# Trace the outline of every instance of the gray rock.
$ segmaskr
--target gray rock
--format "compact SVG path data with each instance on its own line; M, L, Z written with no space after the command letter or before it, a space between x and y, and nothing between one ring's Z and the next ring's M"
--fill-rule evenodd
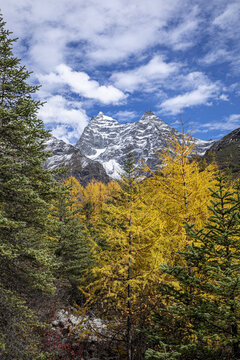
M106 183L110 180L103 167L99 162L92 160L83 155L80 150L72 145L68 144L61 140L56 139L55 137L51 137L48 141L46 150L51 152L52 156L46 161L45 166L48 169L56 169L64 165L65 165L68 171L68 176L73 176L85 187L90 181L94 179L101 182Z
M147 111L138 122L121 124L112 118L107 116L100 112L94 119L93 117L88 125L84 130L82 135L75 146L66 143L53 137L47 143L47 148L53 155L46 162L45 166L49 169L54 169L60 167L63 163L68 168L68 174L76 177L82 185L86 185L93 179L106 183L112 178L118 178L124 165L130 144L131 146L131 151L135 160L135 164L139 169L143 169L143 162L154 171L161 165L156 152L166 149L169 144L168 140L173 134L181 141L183 135L151 112ZM215 141L204 141L192 137L192 141L196 144L194 152L199 155L203 155Z
M96 160L101 163L110 177L117 178L122 170L128 151L129 145L131 145L131 151L138 167L142 167L142 161L148 165L154 171L159 165L158 155L155 152L167 148L169 144L168 140L173 134L181 140L183 135L170 126L151 112L147 111L138 122L121 124L116 120L110 117L106 116L101 112L94 118L93 117L75 146L85 155L92 160ZM192 141L196 143L195 150L196 154L203 155L213 142L211 141L203 141L192 137Z

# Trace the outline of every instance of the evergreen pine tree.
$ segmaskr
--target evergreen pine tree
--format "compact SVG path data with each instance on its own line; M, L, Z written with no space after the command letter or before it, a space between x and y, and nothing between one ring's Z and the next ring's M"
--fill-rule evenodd
M81 207L80 203L83 192L83 188L73 176L67 179L62 178L60 188L53 206L52 215L55 219L55 232L57 236L56 254L60 265L58 270L59 276L68 280L71 285L71 301L78 301L80 294L78 287L81 283L83 273L90 265L90 247L87 241L87 235L80 215Z
M34 342L34 328L36 331L36 316L27 305L44 290L50 292L54 290L51 268L53 262L53 256L48 246L49 240L49 202L52 197L55 184L51 174L42 167L47 155L45 148L45 142L49 134L44 130L42 121L37 118L37 111L42 104L31 97L39 87L27 84L30 74L13 54L12 47L16 39L11 39L11 33L5 29L5 23L0 16L0 230L0 327L1 359L37 359L40 353Z
M166 266L162 267L163 273L168 275L172 280L172 284L160 284L160 294L162 298L162 307L154 316L154 323L150 338L154 345L153 349L149 349L146 354L146 359L178 359L185 360L216 359L227 360L240 359L240 335L239 331L240 315L240 186L238 185L232 190L227 189L222 176L218 176L216 189L212 191L212 197L210 209L211 215L203 228L198 231L192 226L186 225L188 239L192 241L192 245L187 246L180 254L184 265Z

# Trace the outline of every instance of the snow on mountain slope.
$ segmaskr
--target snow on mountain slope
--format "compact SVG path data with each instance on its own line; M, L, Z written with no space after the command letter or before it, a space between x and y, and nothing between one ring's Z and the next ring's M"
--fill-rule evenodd
M51 137L47 142L46 150L51 152L52 154L45 163L45 167L52 170L60 167L64 164L68 170L68 175L76 177L83 186L87 185L90 181L94 179L105 183L109 181L109 178L106 173L102 165L98 162L90 159L83 155L80 150L73 146L74 145L66 144L65 142L54 137Z
M131 145L133 156L136 160L137 165L141 166L143 161L154 171L159 165L159 161L156 152L162 149L166 149L168 145L168 140L172 133L181 138L183 135L160 119L150 111L147 111L138 122L122 124L112 118L105 115L101 112L94 118L88 124L79 140L75 145L84 155L93 160L99 161L103 166L110 177L118 178L125 160L128 152L129 145ZM204 141L193 138L193 142L196 142L195 152L202 156L213 143L212 141Z

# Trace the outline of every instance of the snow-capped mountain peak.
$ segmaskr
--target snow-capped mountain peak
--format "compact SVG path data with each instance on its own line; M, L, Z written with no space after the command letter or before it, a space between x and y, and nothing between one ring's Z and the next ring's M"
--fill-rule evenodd
M155 115L152 111L147 111L138 122L121 124L117 120L105 115L101 112L94 118L89 123L76 145L84 155L93 160L97 160L102 164L109 176L115 178L119 177L119 173L125 161L129 146L131 144L133 156L136 160L136 165L141 166L143 160L153 171L159 164L158 157L156 151L167 148L169 144L168 140L173 133L180 138L183 135L177 131ZM193 141L197 143L196 151L202 154L211 146L212 142L202 141L193 138Z
M159 118L150 110L149 110L145 112L139 121L140 122L153 122L155 121L166 124L167 125L164 121Z
M108 116L104 114L102 113L104 112L99 112L97 116L95 118L93 117L90 122L92 123L92 122L100 124L104 124L105 123L110 125L112 123L118 124L118 121L113 119L113 118Z

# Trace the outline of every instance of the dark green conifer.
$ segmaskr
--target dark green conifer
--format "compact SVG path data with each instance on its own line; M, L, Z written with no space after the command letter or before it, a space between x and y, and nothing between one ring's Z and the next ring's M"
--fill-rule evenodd
M58 273L60 277L69 281L71 286L70 293L70 301L73 302L77 301L77 302L81 301L82 297L81 293L78 289L82 279L84 271L89 267L91 262L90 255L90 247L87 241L87 235L83 224L80 220L80 208L73 206L74 202L72 199L71 192L72 184L66 185L64 181L68 178L63 172L58 193L54 203L54 207L52 210L52 215L55 219L55 227L56 225L55 233L57 237L56 253L59 263Z
M31 97L39 87L28 84L30 74L17 58L13 56L12 47L16 39L11 39L11 33L5 29L5 23L0 16L0 309L0 347L1 359L37 359L40 353L35 340L34 332L36 328L36 316L30 309L29 304L44 291L53 292L53 277L50 269L53 263L53 257L49 247L49 202L53 195L55 183L50 172L43 169L43 164L47 156L45 149L45 142L49 135L44 129L42 121L37 118L37 111L42 104Z
M238 184L232 191L227 189L223 179L220 175L217 180L217 190L212 190L211 215L203 229L199 231L187 225L187 233L193 244L180 253L184 265L170 266L165 265L162 269L164 273L169 275L174 285L162 284L160 290L163 301L159 311L154 314L153 329L150 334L150 339L153 347L146 352L146 359L167 359L196 360L200 359L211 360L217 359L226 360L240 359L240 335L239 331L240 315L240 188Z

